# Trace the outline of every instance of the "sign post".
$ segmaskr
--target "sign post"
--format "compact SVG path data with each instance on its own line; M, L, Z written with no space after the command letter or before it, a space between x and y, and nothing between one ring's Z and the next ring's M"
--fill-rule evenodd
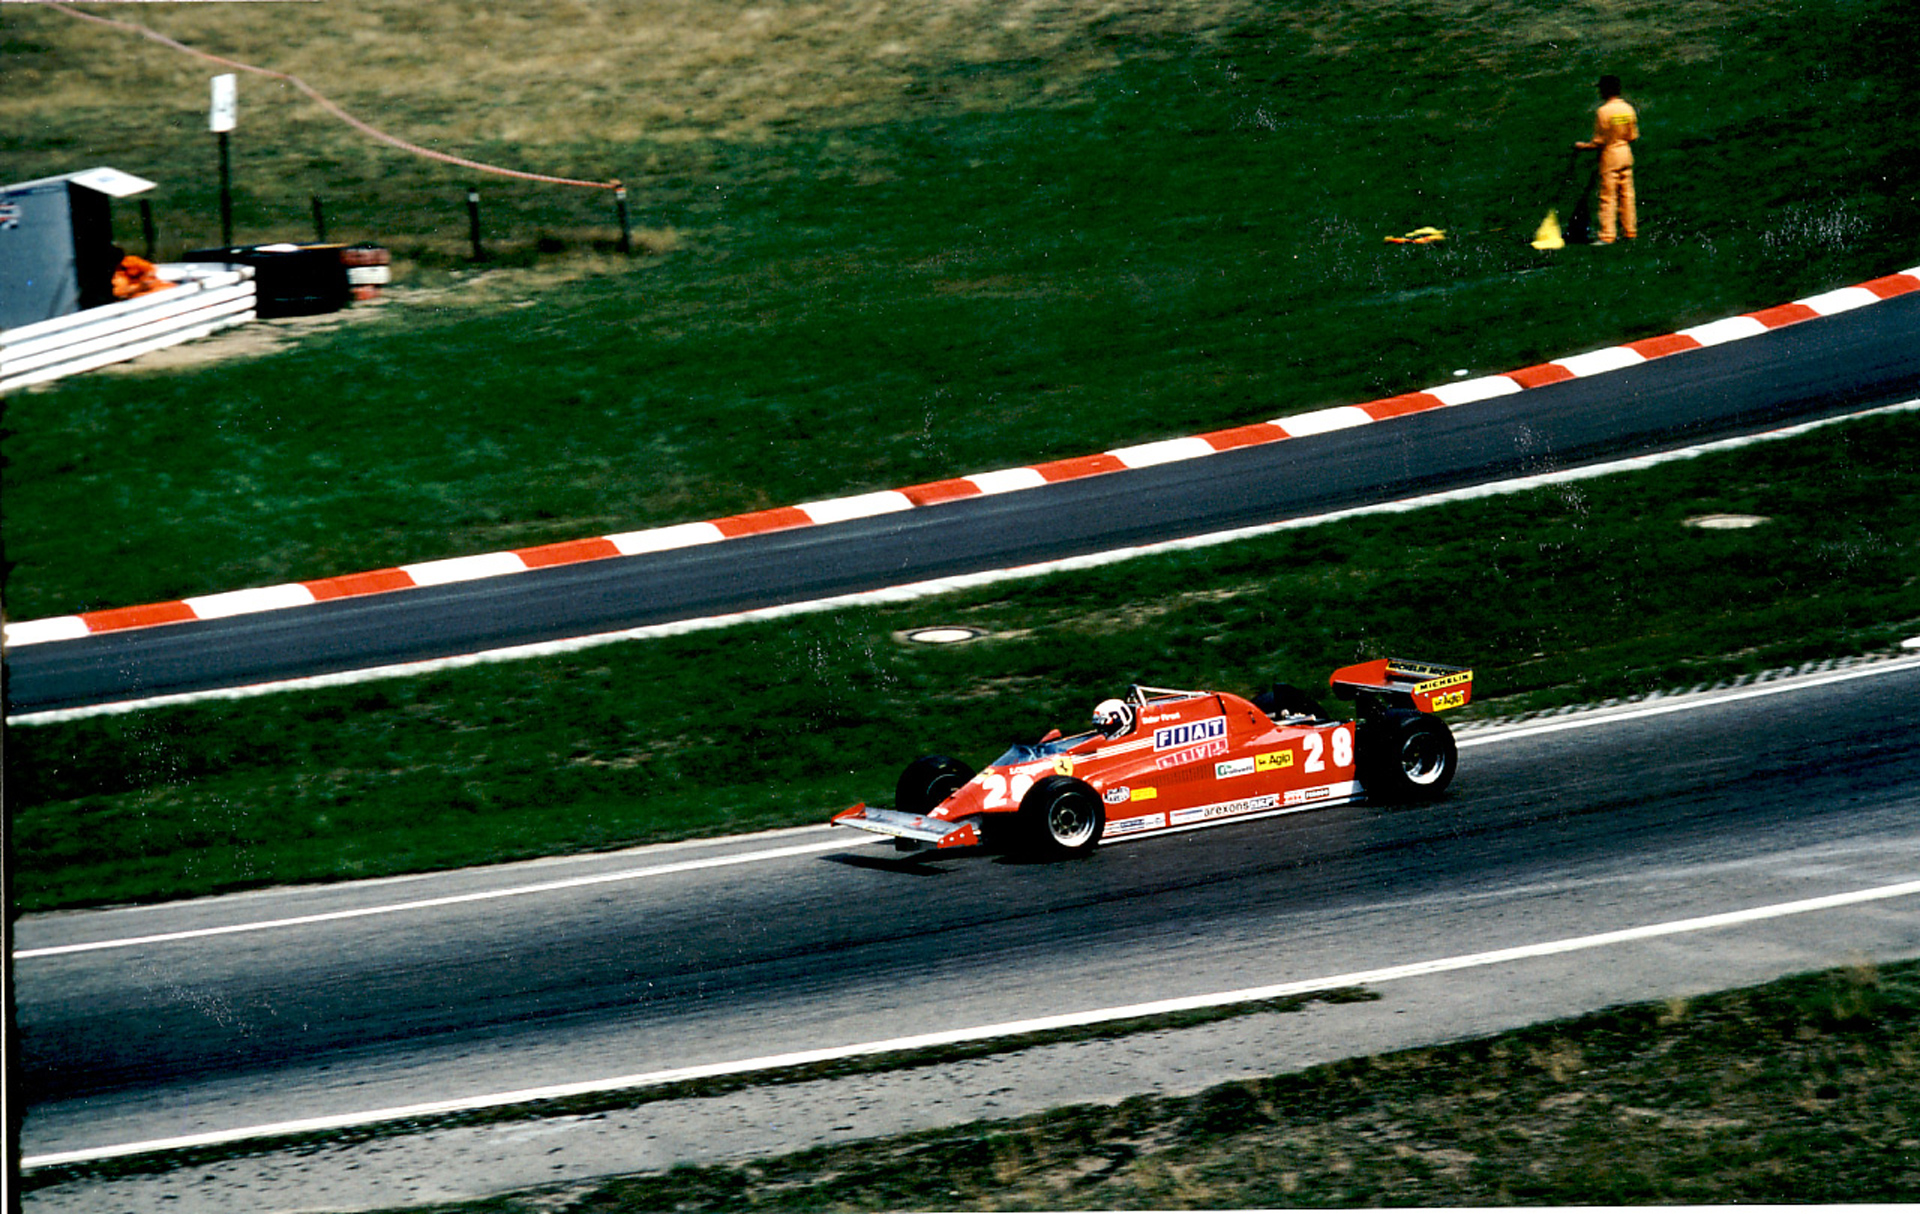
M217 135L220 179L220 203L223 247L231 247L233 243L230 148L229 133L236 127L237 95L237 77L233 74L223 74L211 78L211 104L209 129Z
M468 185L467 190L467 204L472 258L476 263L486 259L482 243L480 209L480 196L476 185Z

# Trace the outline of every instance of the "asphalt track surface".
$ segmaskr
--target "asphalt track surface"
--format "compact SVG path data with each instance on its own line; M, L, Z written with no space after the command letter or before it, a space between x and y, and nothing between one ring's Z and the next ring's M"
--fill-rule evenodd
M1590 721L1564 731L1472 734L1457 783L1440 803L1413 807L1349 806L1106 847L1084 860L1035 865L982 856L907 863L863 839L821 832L349 885L275 891L170 906L32 917L18 924L16 969L27 1157L558 1083L1285 982L1920 880L1920 753L1910 745L1920 705L1920 661L1902 660L1827 683L1674 702L1684 711ZM1807 915L1793 929L1813 964L1844 964L1863 955L1920 955L1920 895L1909 893L1842 917ZM1515 972L1497 966L1454 974L1407 1014L1473 1024L1496 1022L1515 999ZM543 892L77 952L46 949L529 886ZM790 851L787 855L593 885L555 880L728 853ZM1692 958L1688 985L1709 990L1742 972L1738 940L1722 933ZM1602 992L1626 982L1645 957L1614 951L1574 959ZM1319 1012L1337 1032L1345 1011Z
M8 654L7 713L12 715L354 671L765 608L919 581L1054 560L1597 464L1854 412L1920 396L1920 293L1609 373L1363 427L833 525L806 527L662 553L611 559L250 615L104 634L19 648Z

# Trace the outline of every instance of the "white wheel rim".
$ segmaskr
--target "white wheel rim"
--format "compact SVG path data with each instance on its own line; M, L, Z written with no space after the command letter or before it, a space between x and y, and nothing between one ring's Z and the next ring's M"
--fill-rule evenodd
M1424 732L1407 737L1403 742L1400 756L1403 773L1412 784L1424 786L1436 783L1444 773L1446 766L1444 751L1437 738Z
M1094 828L1094 816L1077 803L1082 799L1068 794L1055 799L1048 809L1048 826L1053 839L1062 846L1073 847L1084 845L1092 836Z

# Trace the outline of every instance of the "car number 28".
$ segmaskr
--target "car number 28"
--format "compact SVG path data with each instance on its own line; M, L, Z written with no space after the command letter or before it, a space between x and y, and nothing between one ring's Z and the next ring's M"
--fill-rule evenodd
M1302 740L1305 757L1303 771L1307 773L1324 771L1328 735L1309 733ZM1351 766L1354 759L1352 734L1345 726L1331 731L1331 756L1333 764L1337 769Z
M988 771L977 778L985 791L981 804L984 809L1002 808L1011 805L1019 805L1036 781L1035 775L1025 772L1014 774L1010 780L1004 772Z

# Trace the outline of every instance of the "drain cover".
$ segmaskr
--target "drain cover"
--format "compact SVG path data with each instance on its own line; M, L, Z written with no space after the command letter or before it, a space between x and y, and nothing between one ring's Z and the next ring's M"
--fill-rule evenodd
M922 644L953 644L975 639L987 635L984 630L961 626L935 626L909 630L903 634L905 640Z
M1743 529L1756 527L1770 520L1767 517L1741 514L1713 514L1685 519L1686 525L1704 529L1720 530Z

